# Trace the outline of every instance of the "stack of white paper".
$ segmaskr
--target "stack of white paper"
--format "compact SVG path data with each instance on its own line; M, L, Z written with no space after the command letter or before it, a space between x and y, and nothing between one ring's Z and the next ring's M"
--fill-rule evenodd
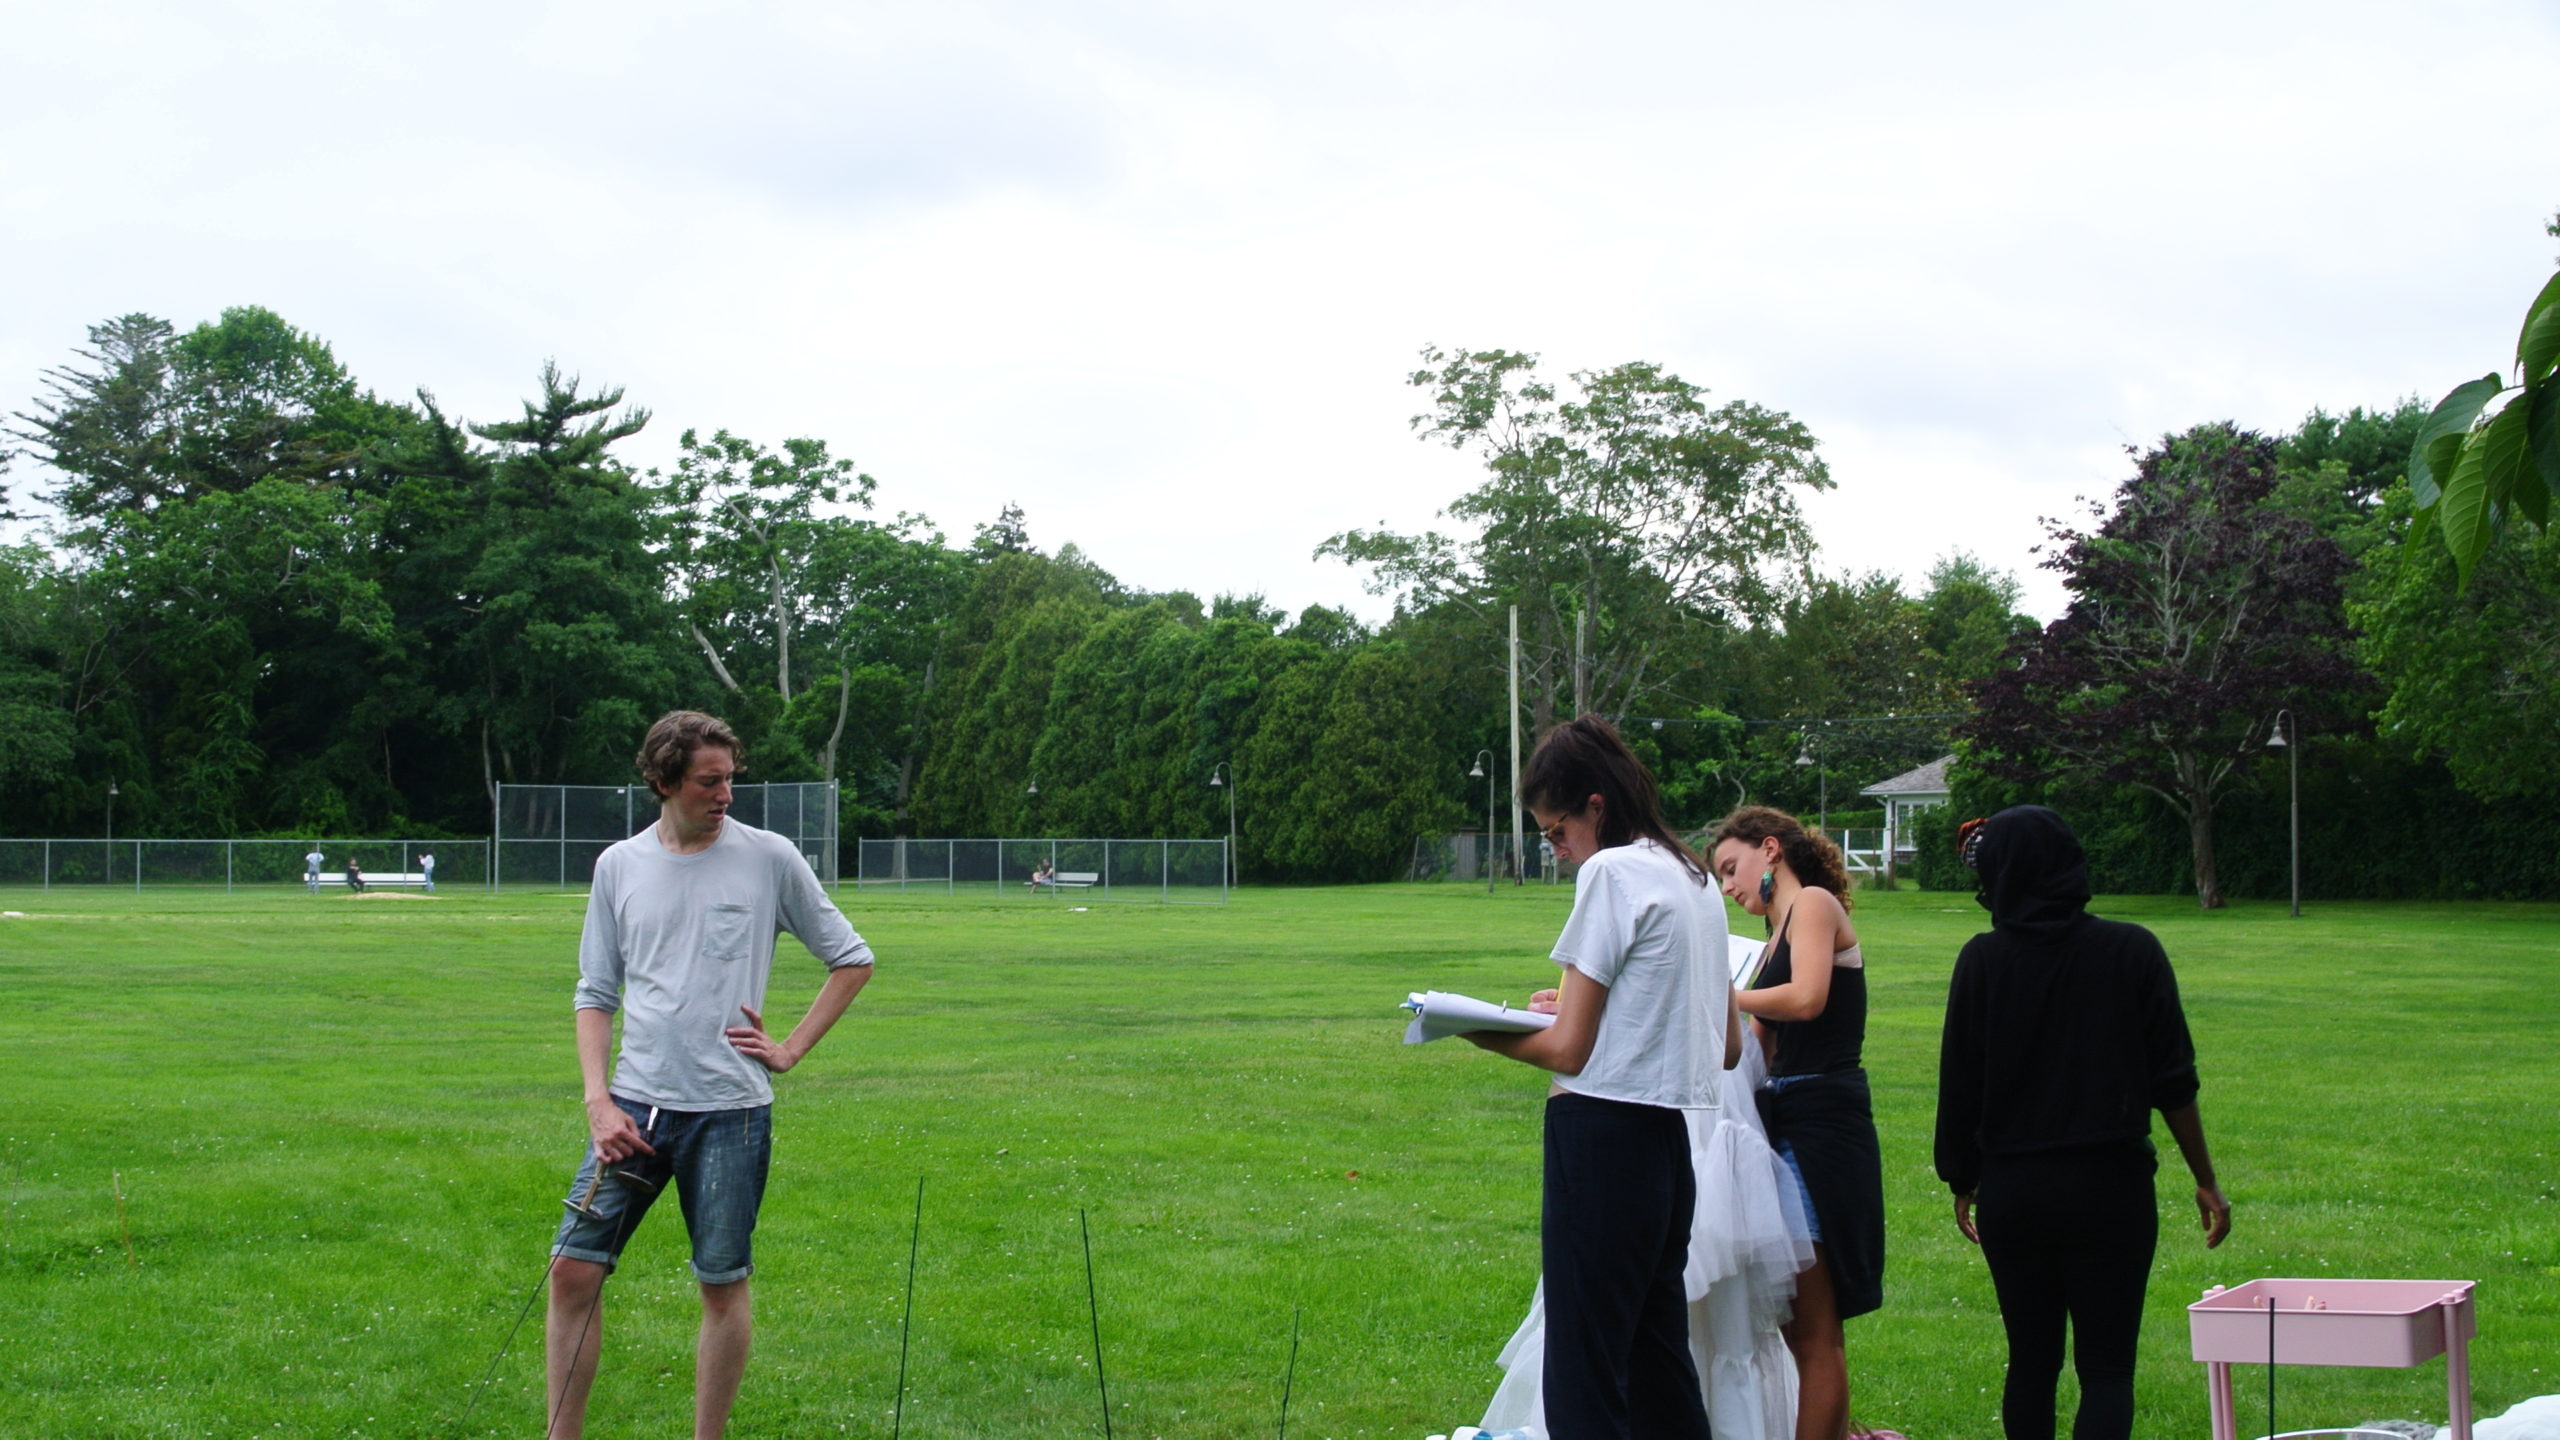
M1496 1031L1522 1033L1549 1028L1556 1017L1518 1009L1451 992L1428 991L1412 993L1402 1007L1415 1013L1404 1036L1405 1043L1416 1044L1472 1031ZM1729 940L1729 966L1737 984L1753 971L1765 947L1764 942L1733 935Z
M1549 1028L1556 1017L1508 1007L1450 992L1430 991L1411 994L1403 1006L1415 1014L1404 1036L1405 1043L1416 1044L1471 1031L1529 1032Z

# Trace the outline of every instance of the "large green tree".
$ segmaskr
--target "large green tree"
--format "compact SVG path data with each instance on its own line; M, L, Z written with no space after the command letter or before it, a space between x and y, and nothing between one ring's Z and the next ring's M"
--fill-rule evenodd
M2348 563L2334 540L2275 502L2278 477L2274 441L2227 425L2208 425L2169 438L2138 457L2136 469L2108 504L2095 504L2086 531L2055 524L2048 567L2059 572L2072 597L2069 609L1973 689L1980 711L1961 728L1976 761L2005 782L2136 786L2156 796L2187 823L2194 889L2203 909L2225 904L2216 862L2215 816L2226 794L2248 776L2278 710L2334 712L2360 681L2348 654L2340 585Z
M2360 633L2361 656L2387 690L2376 724L2383 740L2409 752L2440 755L2464 789L2486 800L2549 796L2560 787L2560 634L2560 530L2507 527L2493 535L2462 584L2455 557L2442 546L2393 543L2374 548L2349 609ZM2404 490L2394 498L2393 517L2405 534L2411 504Z
M647 424L647 412L625 408L618 388L583 394L579 381L546 364L520 419L474 426L471 432L493 445L482 492L468 517L451 644L456 675L442 687L447 728L479 751L483 782L587 783L626 771L631 744L676 690L670 655L677 630L664 558L667 525L662 500L613 455L612 447Z
M1460 535L1351 530L1330 537L1316 552L1369 568L1372 592L1395 595L1406 609L1453 609L1473 618L1472 639L1486 659L1501 665L1509 606L1521 607L1523 699L1539 734L1573 712L1635 709L1656 698L1708 634L1772 616L1802 585L1814 546L1797 507L1797 494L1831 485L1809 429L1788 416L1743 400L1710 407L1704 390L1646 361L1573 374L1564 389L1539 378L1535 356L1505 351L1429 351L1409 382L1430 394L1433 409L1413 421L1424 436L1483 456L1488 478L1443 512L1467 528Z

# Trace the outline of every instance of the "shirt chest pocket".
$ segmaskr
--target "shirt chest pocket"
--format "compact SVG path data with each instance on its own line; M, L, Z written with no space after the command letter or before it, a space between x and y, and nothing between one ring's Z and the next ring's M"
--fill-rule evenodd
M705 909L702 925L702 954L705 959L722 962L736 962L748 959L752 930L753 911L750 906L733 904L712 904Z

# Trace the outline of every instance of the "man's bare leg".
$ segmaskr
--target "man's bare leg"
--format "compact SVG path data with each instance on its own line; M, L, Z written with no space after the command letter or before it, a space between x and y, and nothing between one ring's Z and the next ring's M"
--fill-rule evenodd
M610 1269L599 1263L565 1257L555 1259L550 1281L545 1333L546 1345L545 1417L550 1423L545 1440L579 1440L600 1351L603 1322L599 1294Z
M720 1440L739 1389L750 1348L752 1325L750 1282L744 1279L724 1284L701 1284L703 1311L697 1355L695 1440Z

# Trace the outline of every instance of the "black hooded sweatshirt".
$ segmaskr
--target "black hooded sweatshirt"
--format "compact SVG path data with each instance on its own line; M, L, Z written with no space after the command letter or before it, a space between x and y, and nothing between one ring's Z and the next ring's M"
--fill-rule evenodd
M1952 974L1943 1036L1935 1154L1937 1174L1960 1196L1975 1193L1986 1160L2082 1147L2147 1145L2150 1111L2171 1112L2193 1102L2198 1090L2193 1048L2170 965L2156 937L2140 926L2087 915L2090 884L2083 848L2061 815L2041 806L2020 806L1991 817L1977 853L1982 895L1996 928L1967 942Z

